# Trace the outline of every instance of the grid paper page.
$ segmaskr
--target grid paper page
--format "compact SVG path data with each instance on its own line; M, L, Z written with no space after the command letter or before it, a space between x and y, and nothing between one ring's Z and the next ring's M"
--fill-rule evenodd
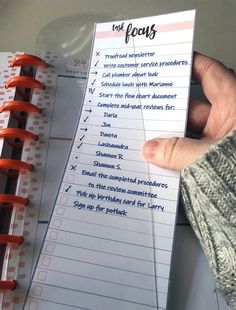
M192 57L192 46L195 11L189 11L160 16L96 25L89 75L82 113L57 199L24 309L60 309L112 310L128 309L133 310L166 309L169 273L178 195L179 177L178 173L153 166L144 161L141 154L141 147L146 140L154 137L183 136L185 131Z

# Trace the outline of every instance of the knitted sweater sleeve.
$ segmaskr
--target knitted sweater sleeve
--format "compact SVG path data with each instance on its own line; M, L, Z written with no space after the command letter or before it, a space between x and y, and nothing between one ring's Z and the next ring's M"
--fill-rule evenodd
M183 204L187 215L195 233L199 240L208 259L211 270L216 281L217 287L225 298L228 304L234 309L236 309L236 130L231 135L226 137L213 146L201 159L196 161L182 171L181 178L181 195Z

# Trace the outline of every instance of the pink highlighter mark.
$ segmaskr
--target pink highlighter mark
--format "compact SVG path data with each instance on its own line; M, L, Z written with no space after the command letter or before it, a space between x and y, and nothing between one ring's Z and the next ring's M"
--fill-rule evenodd
M181 22L169 24L157 25L155 29L158 32L165 32L176 31L183 30L192 29L194 25L194 21L184 21L186 22Z
M108 38L117 37L121 37L125 35L125 32L123 31L103 31L101 32L96 32L96 38Z
M157 25L155 29L158 32L167 32L183 30L192 29L194 25L194 21L191 20L191 21L180 22L168 24ZM112 38L125 36L125 31L102 31L96 33L96 38L100 39L105 38Z

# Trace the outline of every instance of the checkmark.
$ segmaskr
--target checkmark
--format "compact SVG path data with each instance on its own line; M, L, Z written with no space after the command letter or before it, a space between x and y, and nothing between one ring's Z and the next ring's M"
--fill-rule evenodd
M92 84L93 86L96 81L96 79L94 79L94 80L91 84L91 86Z
M93 94L95 90L95 88L89 88L89 93Z
M68 192L70 190L71 186L70 184L65 190L65 192Z
M93 65L96 67L98 65L99 61L98 59L97 62Z

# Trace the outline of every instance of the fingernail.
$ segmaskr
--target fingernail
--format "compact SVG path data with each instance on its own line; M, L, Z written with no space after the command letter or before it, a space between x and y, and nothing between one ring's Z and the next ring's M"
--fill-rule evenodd
M147 161L149 161L153 159L155 155L156 149L158 145L158 142L153 140L149 141L148 141L144 144L143 149L143 155Z

